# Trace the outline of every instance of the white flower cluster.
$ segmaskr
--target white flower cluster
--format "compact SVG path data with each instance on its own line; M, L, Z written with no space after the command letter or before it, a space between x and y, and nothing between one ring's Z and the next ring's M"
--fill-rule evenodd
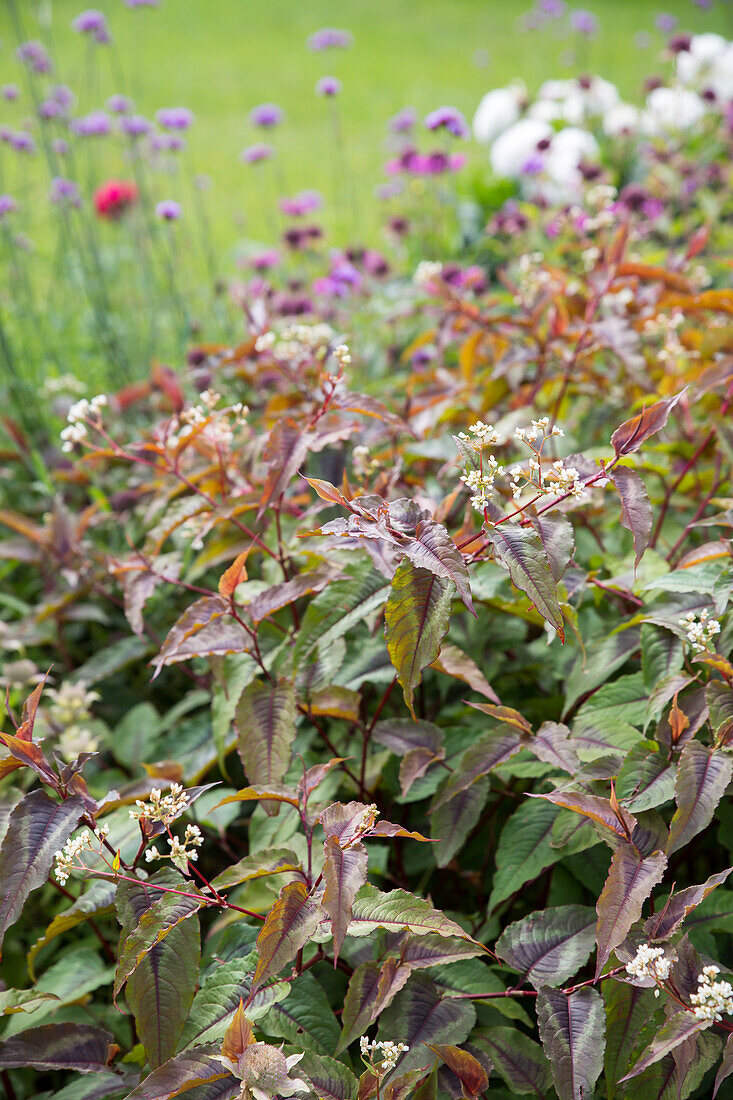
M394 1069L401 1054L408 1051L409 1047L402 1042L395 1043L391 1041L370 1041L365 1035L360 1038L360 1049L362 1057L374 1066L374 1056L376 1052L380 1052L379 1071L388 1072Z
M101 422L102 410L108 403L106 395L100 394L90 400L82 399L74 403L70 408L67 415L67 427L59 434L62 441L62 451L66 453L71 452L74 446L85 441L88 437L88 433L86 421L92 420L98 423Z
M692 610L678 622L684 628L689 642L695 653L701 653L707 650L711 641L721 630L720 622L716 619L710 618L707 609L703 609L698 618Z
M100 699L99 693L87 690L88 684L82 680L75 683L65 682L59 689L50 688L46 689L45 697L51 700L51 704L47 709L48 716L54 724L66 726L89 717L91 705Z
M548 415L537 420L533 420L529 428L516 428L514 434L514 438L518 441L526 443L531 443L538 439L541 435L544 439L552 436L563 437L565 432L556 425L554 425L548 434L547 430L550 422Z
M190 406L181 413L179 419L171 422L170 429L166 434L164 442L167 449L175 449L193 435L194 431L204 425L204 430L197 433L199 438L217 448L228 449L234 440L234 428L244 423L250 411L248 406L239 403L217 411L215 407L221 399L221 395L212 390L206 390L200 394L201 404Z
M72 374L67 373L63 375L48 378L43 384L41 391L43 396L48 397L52 397L61 394L65 395L78 394L84 391L84 385L82 381Z
M315 324L295 324L283 329L279 335L270 330L258 336L255 342L255 349L259 352L271 351L280 358L289 359L299 358L305 353L315 353L316 357L322 359L326 357L329 347L333 342L336 332L326 323ZM338 347L346 347L339 343Z
M419 263L413 275L413 282L416 286L423 287L428 287L433 281L441 276L443 268L442 262L434 261L424 260Z
M344 367L351 364L352 361L349 346L343 343L342 343L335 346L333 353L335 358L341 367Z
M352 457L353 468L355 475L362 478L375 471L379 468L379 461L371 457L369 448L364 445L358 445L353 448Z
M55 876L60 885L64 886L75 866L83 871L84 867L79 857L83 851L99 851L101 843L108 834L109 826L105 824L93 832L85 830L75 838L70 838L61 850L57 850L55 854Z
M469 426L469 433L476 438L472 440L467 434L462 432L458 434L458 438L465 442L470 442L474 449L480 451L485 445L495 445L499 443L499 435L493 425L488 425L479 420Z
M494 455L489 455L487 461L489 469L474 470L468 471L459 479L472 491L471 502L472 506L480 511L484 509L495 490L495 478L503 473L503 466L499 465Z
M733 986L728 981L714 981L720 971L717 966L711 965L703 968L702 973L698 977L698 991L690 996L690 1001L693 1006L694 1015L700 1020L716 1022L722 1020L722 1013L733 1014Z
M147 862L152 862L157 860L170 859L182 872L186 873L188 861L195 861L199 858L196 849L203 845L203 837L198 826L190 824L186 826L183 842L175 837L168 837L168 844L171 849L169 853L161 853L154 845L145 851L145 858Z
M638 947L635 957L626 965L626 972L631 977L641 979L651 979L658 982L665 981L669 977L671 966L671 960L665 957L664 949L660 947L653 947L648 944L643 944ZM659 990L655 989L655 996L659 997Z
M169 824L188 807L188 797L183 787L177 783L173 783L169 792L163 795L161 789L153 788L150 793L149 801L137 800L135 806L129 810L131 818L136 819L145 818L151 821L158 821L165 825Z

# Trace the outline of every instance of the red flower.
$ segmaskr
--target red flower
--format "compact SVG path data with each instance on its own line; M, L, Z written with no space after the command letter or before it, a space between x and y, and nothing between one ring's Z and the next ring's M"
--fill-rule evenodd
M130 206L136 202L138 197L138 188L133 182L114 180L109 180L100 186L94 193L94 204L98 216L110 220L118 220Z

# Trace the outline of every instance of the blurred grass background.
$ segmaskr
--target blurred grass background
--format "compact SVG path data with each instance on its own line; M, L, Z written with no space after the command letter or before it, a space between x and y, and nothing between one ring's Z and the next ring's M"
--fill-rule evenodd
M85 5L83 0L15 0L26 38L40 38L54 51L58 79L70 84L79 97L78 113L102 106L111 92L124 92L135 98L137 110L151 117L160 106L190 106L197 118L190 136L189 168L211 178L207 201L214 247L224 260L236 239L248 236L264 242L269 237L265 206L274 207L274 195L313 187L324 194L330 237L377 241L382 215L371 194L383 177L385 121L404 104L413 104L422 115L439 104L454 104L470 118L483 92L520 77L532 91L543 79L593 71L617 83L625 97L641 99L644 78L669 66L659 58L666 36L654 28L655 17L665 11L678 17L680 30L733 32L733 1L715 0L707 11L690 0L588 0L582 5L600 19L600 34L590 42L557 29L520 31L520 18L531 7L527 0L253 0L163 0L159 8L128 9L122 0L89 0L107 15L115 41L113 47L95 47L70 30L71 21ZM46 202L48 179L41 157L20 157L0 147L3 162L0 188L34 205L35 245L44 246L44 224L54 217ZM237 157L244 146L262 138L247 121L250 108L263 101L275 101L287 111L287 122L271 135L278 150L277 167L243 165ZM332 104L313 92L318 77L335 74L344 84L337 107L356 193L356 217L346 201L344 171L334 154ZM109 176L130 175L116 139L96 138L87 178L79 181L85 189ZM0 83L23 82L24 73L13 55L17 39L10 16L10 0L0 3ZM307 36L323 25L350 29L356 39L351 49L315 54L306 49ZM32 108L27 94L16 104L2 103L2 122L19 127ZM157 197L187 198L183 179L160 179ZM472 153L475 166L482 164L482 151Z

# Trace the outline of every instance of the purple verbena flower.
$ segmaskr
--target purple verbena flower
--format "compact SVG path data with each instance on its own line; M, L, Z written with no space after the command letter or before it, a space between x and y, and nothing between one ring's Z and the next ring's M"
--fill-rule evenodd
M75 96L73 92L67 85L60 84L54 86L50 92L50 97L63 108L70 108L75 102Z
M41 102L38 107L38 117L44 120L56 119L62 116L64 112L63 107L53 99L48 99Z
M157 7L161 0L124 0L124 3L130 8Z
M272 128L280 124L284 118L284 111L277 105L270 103L265 103L259 105L252 109L249 117L252 124L259 127L267 129Z
M68 142L61 138L52 139L51 146L54 153L61 156L67 154L69 150Z
M17 84L5 84L0 90L0 94L5 101L13 101L18 99L20 95L20 90Z
M405 133L411 131L414 127L417 121L417 112L415 108L410 106L406 106L396 113L388 122L388 127L392 133Z
M169 200L163 200L157 203L155 208L156 216L161 219L167 221L174 221L180 218L182 211L181 205L176 201L168 199Z
M130 112L134 109L134 103L132 99L122 94L116 93L111 96L107 101L106 105L109 111L114 114L126 114Z
M49 197L50 201L57 205L64 206L81 206L82 200L76 183L68 179L61 177L55 177L51 182Z
M424 123L427 129L432 131L443 129L457 138L466 138L469 134L469 130L463 114L455 108L450 106L443 106L429 113L425 118Z
M668 34L672 32L677 26L679 21L676 16L670 13L660 13L655 19L655 25L656 29L663 33Z
M599 27L599 22L596 16L592 13L584 9L576 9L571 12L570 19L571 29L579 34L589 38L593 37L598 33Z
M320 78L316 85L316 94L323 97L334 97L340 93L342 86L341 82L335 76L325 76Z
M174 107L170 108L162 108L156 114L156 119L161 126L167 130L180 131L186 131L192 124L194 120L193 114L187 107Z
M133 138L145 136L150 133L153 127L151 122L142 115L136 114L135 115L125 116L120 119L120 127L121 131Z
M106 19L103 13L97 10L90 9L80 13L72 22L71 27L77 33L88 35L100 44L107 44L110 40L110 34Z
M271 145L264 143L257 143L245 148L240 154L240 158L244 163L253 164L261 162L270 159L274 153L274 149Z
M374 191L375 197L381 201L388 201L400 195L404 189L403 183L399 180L393 180L386 183L381 184L376 187Z
M105 136L110 132L111 126L111 121L109 115L105 112L101 110L95 110L84 116L79 117L72 122L71 128L74 133L81 137L92 137Z
M52 64L48 54L45 48L41 42L37 40L29 40L19 46L16 51L16 58L37 74L49 73L52 69Z
M539 0L538 5L539 10L551 18L560 19L564 14L567 7L565 0Z
M36 152L36 147L35 142L31 134L26 131L15 131L10 134L9 142L13 149L17 152L32 154Z
M308 48L314 52L321 52L328 49L341 48L341 49L350 47L353 43L353 35L348 31L327 27L319 30L314 33L308 38L307 43Z
M281 199L279 204L282 212L288 216L297 217L302 217L320 208L322 204L322 197L317 191L311 190L306 190L298 194L291 198L285 198Z
M18 204L14 197L9 194L0 194L0 219L18 210Z
M269 249L250 257L249 260L249 266L258 271L262 271L270 269L279 265L280 261L280 253L275 249Z

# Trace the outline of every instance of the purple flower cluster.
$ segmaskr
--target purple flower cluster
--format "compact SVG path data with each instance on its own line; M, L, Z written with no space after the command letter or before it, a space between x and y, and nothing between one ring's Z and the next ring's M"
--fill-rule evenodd
M36 153L36 147L35 142L31 134L26 131L16 131L9 127L3 127L0 131L0 140L8 145L17 152L31 154Z
M156 116L156 120L164 129L174 131L186 131L193 123L194 119L194 115L188 108L182 107L173 107L171 108L163 108L157 111Z
M305 190L290 198L284 198L280 200L279 205L281 210L286 216L295 217L303 217L313 212L321 207L322 203L322 197L319 192L312 190Z
M340 93L342 86L341 81L333 76L324 76L317 81L316 88L316 94L323 97L334 97Z
M174 200L169 199L158 202L155 209L156 216L160 219L166 221L173 221L177 220L181 217L182 211L181 205Z
M68 179L61 177L56 177L52 179L49 194L49 198L52 203L61 206L70 206L79 207L83 203L76 183Z
M116 93L111 96L107 101L106 105L109 111L114 114L127 114L134 109L134 103L132 99L122 94Z
M127 135L133 138L139 138L148 134L152 131L153 127L152 123L146 118L139 114L128 115L124 116L120 119L120 130Z
M389 120L388 125L389 130L395 134L400 134L407 133L413 130L417 122L417 112L415 108L410 106L406 106L399 111Z
M280 262L280 253L275 249L269 249L251 256L248 261L250 267L256 271L264 271L269 270L278 266Z
M160 0L124 0L125 5L132 9L147 7L155 7L159 6Z
M71 128L74 133L81 137L97 137L107 135L111 129L111 120L109 115L105 112L101 110L95 110L84 116L79 117L72 122Z
M599 21L593 13L584 9L576 9L571 12L570 19L571 29L582 36L588 38L595 37L599 29Z
M108 44L111 38L106 19L103 13L97 10L90 9L80 13L72 22L71 27L77 33L87 35L99 44Z
M317 225L301 225L299 226L293 226L285 230L283 234L283 240L286 246L294 251L302 250L323 236L323 230Z
M329 49L342 49L350 47L353 43L353 36L349 31L327 27L317 31L310 36L307 41L307 45L310 50L314 52L322 52Z
M17 84L5 84L0 90L0 94L5 101L13 101L18 99L20 95L20 90Z
M0 219L18 210L18 204L14 197L9 194L0 194Z
M19 46L16 51L16 58L34 72L38 74L44 74L52 71L52 64L49 56L45 48L41 42L37 40L29 40Z
M267 129L273 128L280 124L284 119L284 111L277 105L270 103L265 103L257 106L250 111L250 122L255 126Z
M414 176L434 176L446 173L459 171L466 164L466 156L462 153L447 153L441 150L436 150L426 153L419 152L413 148L408 148L398 156L393 158L384 165L385 174L392 175L403 173Z
M429 113L424 120L425 127L430 131L444 130L456 138L467 138L470 132L463 114L455 108L450 106L443 106Z
M274 147L266 143L256 143L245 148L240 154L240 158L244 163L253 164L259 163L269 159L274 155Z

